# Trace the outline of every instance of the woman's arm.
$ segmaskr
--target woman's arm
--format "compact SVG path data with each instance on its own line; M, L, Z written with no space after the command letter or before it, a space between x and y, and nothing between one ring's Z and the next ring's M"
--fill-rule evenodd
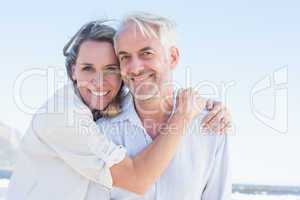
M147 190L163 172L167 167L175 152L181 137L184 132L185 128L195 115L205 107L206 101L200 98L194 98L198 95L190 90L183 90L177 98L179 103L177 106L175 114L171 117L166 127L150 145L133 158L126 157L124 160L119 163L112 166L111 171L114 186L121 187L139 194L144 194ZM198 106L198 110L193 106L196 99Z
M110 188L114 185L142 195L152 183L153 184L166 168L175 153L177 146L184 131L186 124L190 122L194 116L198 114L205 106L206 101L201 98L194 98L199 95L190 89L179 92L177 99L177 104L175 113L168 122L169 127L162 129L160 135L155 139L153 143L146 148L133 158L127 157L124 148L116 145L105 136L98 128L89 111L79 108L70 105L64 112L50 113L38 113L34 116L24 144L23 149L27 151L30 156L45 157L50 156L54 156L61 160L79 175L104 187ZM197 109L193 106L195 102L203 106L196 106ZM39 145L32 145L33 142Z

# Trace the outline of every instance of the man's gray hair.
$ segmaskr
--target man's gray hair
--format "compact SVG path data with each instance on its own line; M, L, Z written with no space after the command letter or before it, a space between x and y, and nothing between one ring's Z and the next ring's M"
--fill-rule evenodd
M166 48L173 47L171 46L176 46L177 40L176 28L176 24L171 20L167 18L153 14L148 13L144 12L134 12L136 13L131 13L125 16L121 22L116 34L115 33L114 41L116 45L116 40L118 36L122 31L128 23L134 23L145 37L155 37L159 39L162 45Z

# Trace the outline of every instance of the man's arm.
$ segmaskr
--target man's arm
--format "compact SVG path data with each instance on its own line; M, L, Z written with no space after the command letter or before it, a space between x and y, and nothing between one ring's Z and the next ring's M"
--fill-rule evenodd
M210 176L207 183L202 195L202 200L231 200L232 187L231 176L230 166L229 159L229 153L228 138L227 134L222 136L216 136L218 137L222 137L221 141L217 150L215 160L214 162L212 171L210 172Z

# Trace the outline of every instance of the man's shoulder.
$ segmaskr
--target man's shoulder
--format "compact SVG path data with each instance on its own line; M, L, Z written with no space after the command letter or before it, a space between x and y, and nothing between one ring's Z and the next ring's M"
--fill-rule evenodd
M226 134L221 135L218 133L205 129L202 124L202 121L208 112L209 111L205 109L196 116L189 125L186 132L186 137L188 141L198 148L199 147L207 149L214 149L216 150L221 143L227 138Z

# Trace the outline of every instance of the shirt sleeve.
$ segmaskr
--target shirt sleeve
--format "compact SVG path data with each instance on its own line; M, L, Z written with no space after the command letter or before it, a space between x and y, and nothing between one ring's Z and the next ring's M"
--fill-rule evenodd
M35 135L38 140L52 150L55 156L63 161L63 162L85 178L96 183L111 189L113 184L112 175L111 177L110 167L117 163L121 162L126 157L126 151L121 145L116 145L103 134L92 118L91 113L79 111L81 112L72 112L52 113L36 114L33 119L31 124L32 134Z
M210 200L214 199L223 200L231 200L232 187L231 178L231 174L229 160L228 136L224 135L226 136L222 136L222 138L218 147L215 158L212 170L210 173L210 175L202 196L202 200Z

